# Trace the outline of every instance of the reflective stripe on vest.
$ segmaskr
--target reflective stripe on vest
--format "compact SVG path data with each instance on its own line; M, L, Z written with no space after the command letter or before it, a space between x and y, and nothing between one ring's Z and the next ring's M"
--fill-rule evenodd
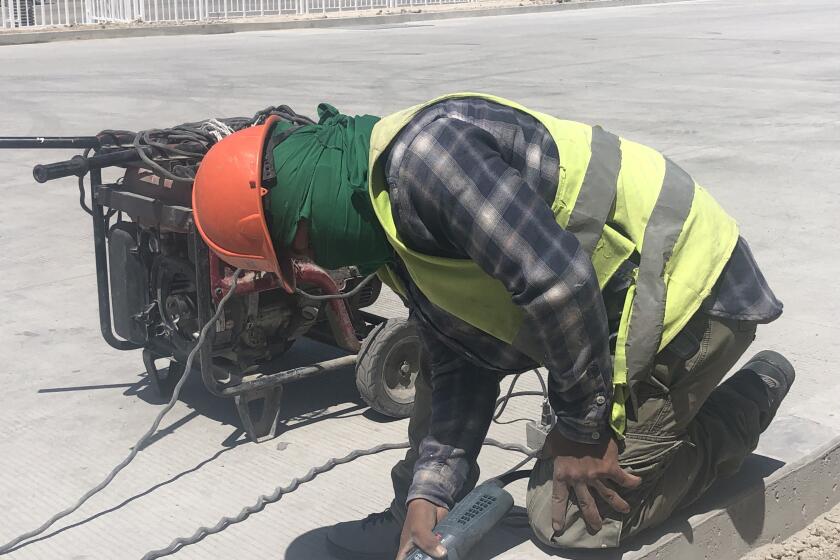
M594 252L597 243L601 237L608 217L614 206L617 189L617 184L621 163L620 140L618 136L605 131L599 126L592 127L591 156L581 188L567 225L566 230L576 235L583 250L591 256Z
M651 368L661 343L664 325L666 299L665 266L671 256L691 207L695 191L693 178L666 157L666 169L662 187L645 229L643 244L632 311L629 320L626 348L628 380L632 395L634 387Z

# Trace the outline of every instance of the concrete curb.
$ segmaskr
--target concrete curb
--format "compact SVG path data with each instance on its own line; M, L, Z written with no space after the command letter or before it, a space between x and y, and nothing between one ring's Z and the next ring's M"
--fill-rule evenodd
M684 2L693 0L585 0L566 3L530 6L493 7L446 11L314 19L185 24L177 25L144 25L133 27L87 29L59 29L22 33L0 33L0 46L78 40L186 35L205 35L257 31L345 27L441 20L469 17L480 17L613 7Z
M769 543L781 541L802 529L819 516L840 502L838 487L840 480L840 438L837 438L793 464L781 468L766 479L764 485L754 484L733 496L724 507L691 518L669 529L673 532L654 543L642 547L638 552L629 554L633 560L658 560L676 558L683 560L737 560L752 550Z

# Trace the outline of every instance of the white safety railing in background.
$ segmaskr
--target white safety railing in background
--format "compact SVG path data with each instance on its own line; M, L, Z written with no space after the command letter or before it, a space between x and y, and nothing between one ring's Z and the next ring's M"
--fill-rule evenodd
M59 25L63 26L90 23L129 22L171 23L286 15L299 15L323 13L339 13L377 9L405 9L442 4L469 3L477 0L0 0L0 30L17 29L21 30Z
M89 22L87 10L87 0L0 0L0 29L27 29L60 25L64 26L85 23Z

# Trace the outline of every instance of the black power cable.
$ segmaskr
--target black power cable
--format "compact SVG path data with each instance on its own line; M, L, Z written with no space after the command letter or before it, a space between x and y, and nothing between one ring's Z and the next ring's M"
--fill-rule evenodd
M165 415L173 408L179 397L181 389L192 371L192 366L195 356L206 340L209 330L215 325L227 302L234 294L241 268L234 272L232 285L219 303L213 316L202 328L197 341L187 358L184 374L176 385L169 403L160 412L148 430L135 444L126 458L109 472L105 479L87 492L71 506L54 515L38 528L20 535L4 545L0 545L0 556L10 552L20 544L43 533L59 520L75 512L93 496L108 486L118 473L128 466L156 432ZM292 480L288 485L276 488L272 493L260 496L253 505L245 507L235 516L222 518L212 527L203 526L196 530L191 536L178 538L173 541L165 548L149 552L142 559L150 560L171 554L184 547L198 542L207 536L223 531L230 525L244 521L251 515L264 509L266 505L279 501L283 496L296 490L303 484L312 480L317 476L332 469L336 466L350 462L358 458L394 449L404 449L410 446L408 442L379 445L369 449L357 449L343 457L330 459L322 465L311 469L303 476ZM520 452L526 455L524 459L498 478L505 484L525 477L528 471L517 470L535 458L536 452L520 444L500 442L491 438L485 438L483 445L493 446L504 450ZM508 399L515 394L510 392L504 399Z
M90 207L86 204L86 200L85 175L78 176L79 201L80 207L88 214L92 216L93 213ZM91 152L91 148L87 148L83 153L83 157L87 158Z
M357 449L340 458L332 458L321 465L310 469L304 476L293 479L288 485L275 488L273 492L259 496L253 505L245 507L236 515L232 517L224 517L211 527L205 526L199 527L190 537L180 537L173 540L167 547L149 552L143 556L141 560L152 560L173 554L186 546L194 544L202 540L209 535L220 533L231 525L244 521L252 514L263 510L267 505L277 502L285 495L295 491L303 484L308 482L339 465L348 463L362 457L397 449L405 449L409 447L408 441L402 443L382 444L369 449ZM516 465L503 474L496 478L506 484L525 477L529 474L531 470L517 470L535 458L536 453L523 445L500 442L491 438L486 438L482 444L496 447L505 450L523 453L527 456Z
M317 295L306 292L300 289L295 290L296 294L300 295L308 299L315 301L324 301L340 299L347 299L353 297L363 289L369 283L376 277L375 273L367 276L355 287L351 290L347 292L336 294Z
M138 160L147 168L161 177L175 181L192 183L199 164L210 148L226 135L264 122L271 116L277 116L283 121L302 126L316 124L311 118L299 114L286 105L268 107L258 112L251 118L243 117L221 118L181 124L170 128L142 130L134 133L124 131L104 130L98 136L103 143L103 148L131 148L135 150ZM129 145L121 140L128 138L133 138Z
M492 421L496 423L502 423L498 421L504 412L511 398L525 396L542 396L546 402L548 398L547 386L538 369L532 370L536 374L541 386L541 391L530 390L514 392L514 389L519 379L525 372L520 373L515 375L511 383L505 396L498 399L495 405L495 410Z

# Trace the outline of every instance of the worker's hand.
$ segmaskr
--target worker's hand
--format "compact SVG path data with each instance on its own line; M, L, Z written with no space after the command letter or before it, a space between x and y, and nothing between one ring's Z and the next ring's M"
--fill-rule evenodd
M397 556L397 560L403 560L415 546L434 558L445 558L446 550L432 530L448 513L447 509L436 505L426 500L418 498L409 502L406 519L401 533L399 550Z
M593 497L592 491L597 492L616 512L629 513L631 507L619 494L608 486L606 482L611 481L622 487L631 489L639 486L641 479L622 470L619 465L617 444L612 437L604 444L592 445L580 443L567 439L555 430L548 435L543 450L543 458L553 457L552 529L561 535L565 528L567 506L570 489L574 490L580 512L591 532L596 533L601 529L603 521Z

